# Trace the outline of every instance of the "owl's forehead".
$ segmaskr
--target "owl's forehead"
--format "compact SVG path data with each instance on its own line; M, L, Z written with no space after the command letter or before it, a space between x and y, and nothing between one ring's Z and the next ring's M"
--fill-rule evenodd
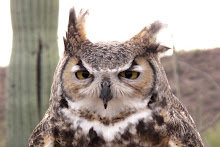
M135 55L132 51L124 46L123 43L115 42L111 42L107 43L99 43L93 44L93 46L92 47L87 45L83 46L83 51L82 51L80 56L81 60L97 70L105 70L110 69L110 70L114 69L121 68L129 63L134 59Z

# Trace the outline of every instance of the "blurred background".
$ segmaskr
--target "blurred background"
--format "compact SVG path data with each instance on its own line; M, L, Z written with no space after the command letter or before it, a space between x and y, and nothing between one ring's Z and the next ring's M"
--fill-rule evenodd
M154 21L159 20L168 26L158 35L158 41L174 49L161 56L161 61L164 66L169 81L173 91L186 106L196 123L198 128L207 147L220 147L220 75L220 27L220 20L218 19L220 14L219 3L217 0L196 0L192 1L188 0L183 1L169 0L106 0L67 0L63 1L55 0L11 0L9 1L1 1L0 10L1 21L0 26L0 38L1 42L0 55L0 147L21 147L26 145L29 136L33 129L43 116L48 107L48 103L50 95L50 88L54 71L58 61L63 52L63 38L67 30L69 8L70 9L73 5L78 13L81 8L89 9L90 14L87 20L87 35L90 40L94 42L103 41L123 41L130 38L141 30L144 26L148 25Z

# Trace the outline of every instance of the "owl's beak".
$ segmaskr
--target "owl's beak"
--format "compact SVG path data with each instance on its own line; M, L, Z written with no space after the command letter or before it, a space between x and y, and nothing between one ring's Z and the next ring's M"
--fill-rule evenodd
M101 98L103 101L105 110L107 107L108 100L109 102L112 98L110 86L110 82L108 81L103 81L102 85Z

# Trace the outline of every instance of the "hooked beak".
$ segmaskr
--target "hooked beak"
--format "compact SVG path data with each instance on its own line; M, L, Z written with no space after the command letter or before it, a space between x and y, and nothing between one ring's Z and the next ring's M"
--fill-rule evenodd
M110 86L110 82L108 81L104 81L102 84L101 98L103 101L105 110L107 107L108 100L109 102L112 98Z

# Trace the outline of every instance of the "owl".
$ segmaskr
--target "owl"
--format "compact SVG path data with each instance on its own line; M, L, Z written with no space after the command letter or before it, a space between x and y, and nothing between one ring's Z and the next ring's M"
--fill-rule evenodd
M203 145L199 132L197 130L194 122L184 105L176 98L172 92L159 58L159 54L168 50L169 48L157 42L157 33L163 28L163 24L157 21L148 26L143 28L140 32L130 39L123 42L104 42L92 43L86 36L85 25L85 21L88 11L81 11L77 17L74 8L70 9L68 29L64 42L65 48L64 54L57 65L51 90L50 105L42 120L36 127L29 138L28 147L85 147L89 146L94 147L189 147L202 147Z

